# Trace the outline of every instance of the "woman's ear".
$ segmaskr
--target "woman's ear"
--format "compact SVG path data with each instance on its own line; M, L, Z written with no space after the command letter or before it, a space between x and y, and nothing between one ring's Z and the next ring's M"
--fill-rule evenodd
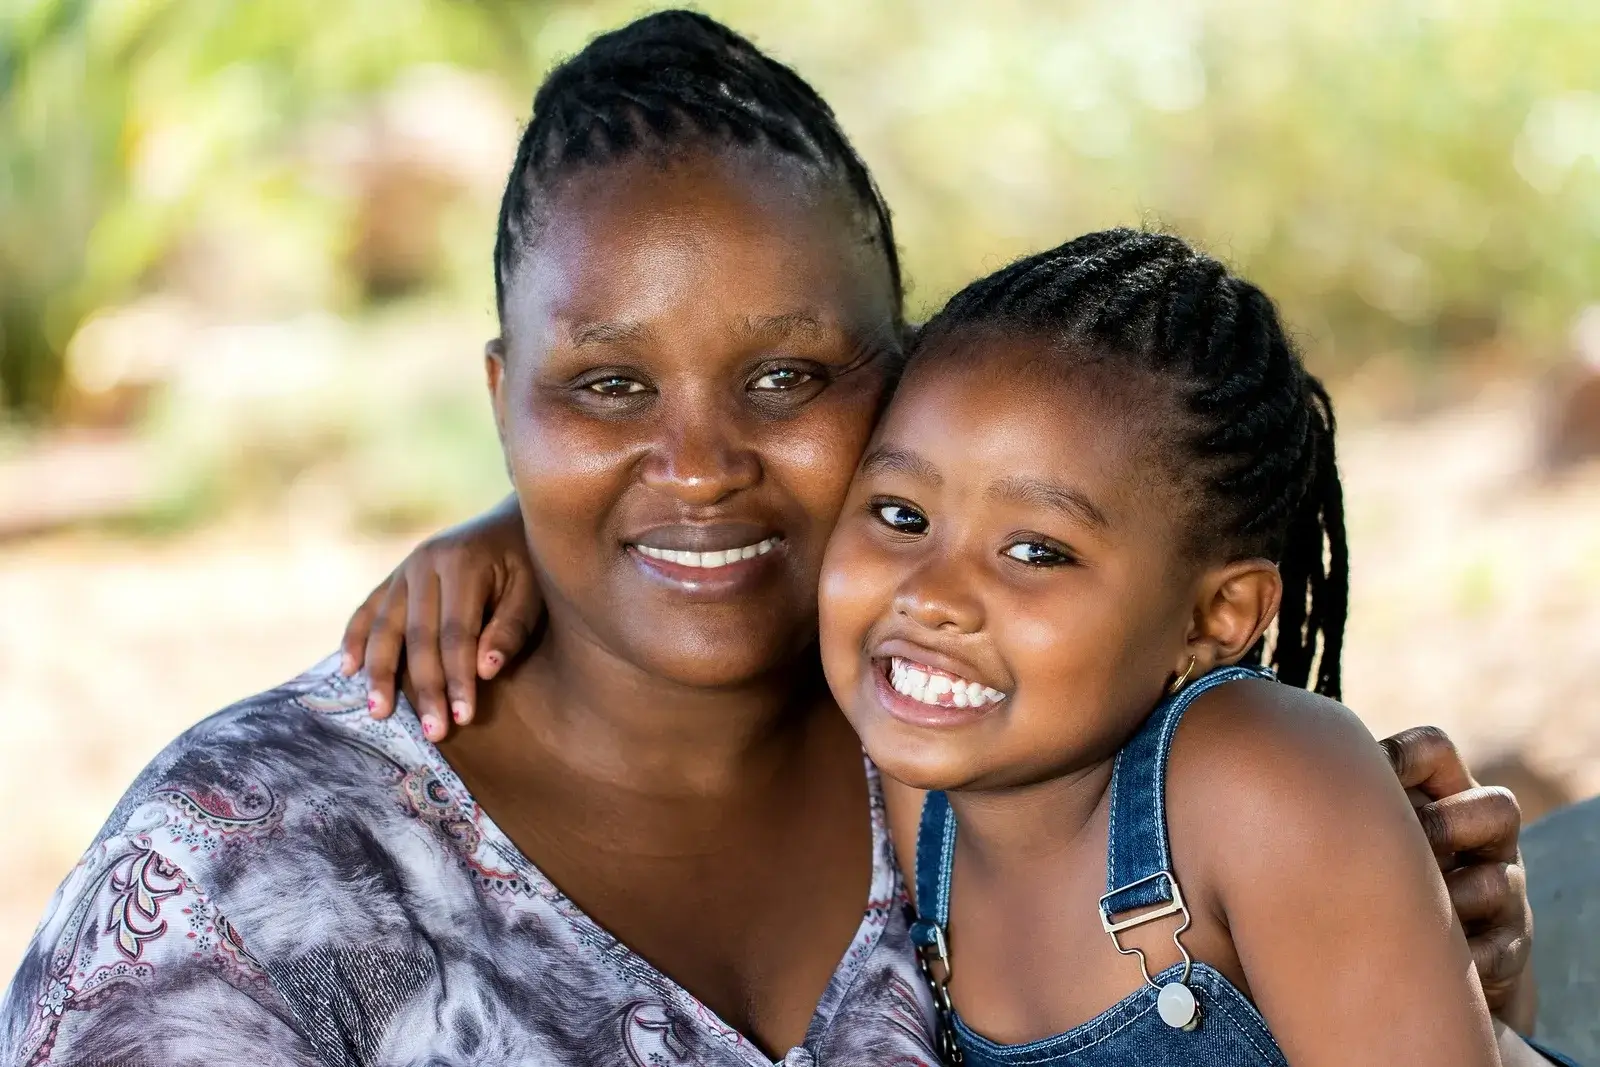
M485 369L497 431L503 450L506 438L504 419L505 349L503 338L495 336L485 344Z
M1235 664L1253 647L1277 615L1283 592L1282 580L1277 566L1267 559L1251 559L1226 564L1207 573L1201 583L1184 655L1195 657L1195 676L1217 667ZM1180 673L1185 665L1178 664Z

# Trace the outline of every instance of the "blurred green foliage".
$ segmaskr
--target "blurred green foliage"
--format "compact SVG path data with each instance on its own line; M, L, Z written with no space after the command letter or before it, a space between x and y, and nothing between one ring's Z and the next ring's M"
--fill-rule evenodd
M1226 257L1277 297L1319 366L1333 371L1383 356L1439 366L1461 350L1488 351L1535 368L1559 350L1573 313L1600 297L1600 8L1581 0L1076 0L818 0L808 3L719 0L701 5L799 69L834 105L893 205L919 315L977 273L1090 228L1140 222L1174 228ZM404 285L357 275L363 194L328 177L326 134L423 67L481 75L519 121L544 70L592 36L650 8L620 0L7 0L0 8L0 411L32 423L74 417L64 355L74 334L101 309L177 290L215 319L257 322L330 314L346 324L343 345L369 345L368 321L398 300L462 325L459 343L435 348L460 367L436 417L409 406L435 455L462 425L474 456L492 456L492 434L462 406L482 394L472 353L487 329L493 190L442 218L437 269ZM360 406L356 397L311 437L364 455L405 435L330 429ZM151 406L171 426L192 424L178 392ZM376 508L411 515L409 487Z

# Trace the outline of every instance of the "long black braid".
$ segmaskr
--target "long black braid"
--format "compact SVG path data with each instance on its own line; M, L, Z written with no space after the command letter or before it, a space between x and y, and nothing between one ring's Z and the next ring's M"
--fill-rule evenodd
M1272 303L1261 290L1173 236L1117 228L1088 235L1014 263L958 292L923 330L924 341L958 328L991 325L1037 332L1104 360L1123 360L1171 385L1181 409L1179 443L1186 453L1176 469L1197 481L1205 497L1196 510L1199 541L1236 557L1265 556L1278 562L1285 590L1271 659L1283 681L1306 687L1316 659L1315 691L1336 698L1340 695L1340 663L1348 593L1348 557L1340 482L1335 460L1333 411L1325 388L1304 367L1285 333ZM1260 663L1264 642L1251 651L1250 661Z
M828 104L796 72L762 53L749 40L702 14L673 10L652 14L597 38L550 73L535 96L531 121L523 133L502 201L494 255L497 306L503 314L507 279L538 233L553 183L581 167L603 165L643 150L691 146L698 142L761 148L800 162L832 179L842 181L863 209L868 239L881 246L890 271L897 329L901 328L902 282L888 208L866 167L845 136Z

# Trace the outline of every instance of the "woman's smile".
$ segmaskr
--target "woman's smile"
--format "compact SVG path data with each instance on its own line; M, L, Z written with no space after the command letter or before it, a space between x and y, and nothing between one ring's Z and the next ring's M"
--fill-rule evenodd
M659 526L624 544L626 552L646 577L683 592L706 598L741 595L779 571L785 542L781 534L753 523L732 524Z

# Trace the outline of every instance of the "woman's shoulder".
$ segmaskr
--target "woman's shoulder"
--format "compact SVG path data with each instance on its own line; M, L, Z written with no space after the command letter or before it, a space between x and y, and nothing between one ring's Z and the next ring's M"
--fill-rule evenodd
M170 742L141 772L114 810L101 836L123 828L136 810L157 802L188 812L201 827L195 849L254 835L286 814L294 802L387 780L417 760L416 737L408 737L403 718L378 723L367 715L365 678L345 678L337 671L337 658L331 657L285 683L239 701L203 719Z
M468 836L455 823L469 824L473 813L440 780L449 772L430 758L414 715L403 709L380 723L367 714L365 678L342 678L332 657L291 680L225 708L182 733L150 763L120 800L84 860L95 867L97 856L135 852L158 856L204 890L213 904L225 910L235 926L269 939L303 937L319 926L361 925L360 912L371 910L373 885L352 886L348 873L358 867L378 872L401 867L391 856L404 849L415 861L420 840L443 868L452 864L451 844ZM285 897L295 899L302 926L292 931L276 920Z

